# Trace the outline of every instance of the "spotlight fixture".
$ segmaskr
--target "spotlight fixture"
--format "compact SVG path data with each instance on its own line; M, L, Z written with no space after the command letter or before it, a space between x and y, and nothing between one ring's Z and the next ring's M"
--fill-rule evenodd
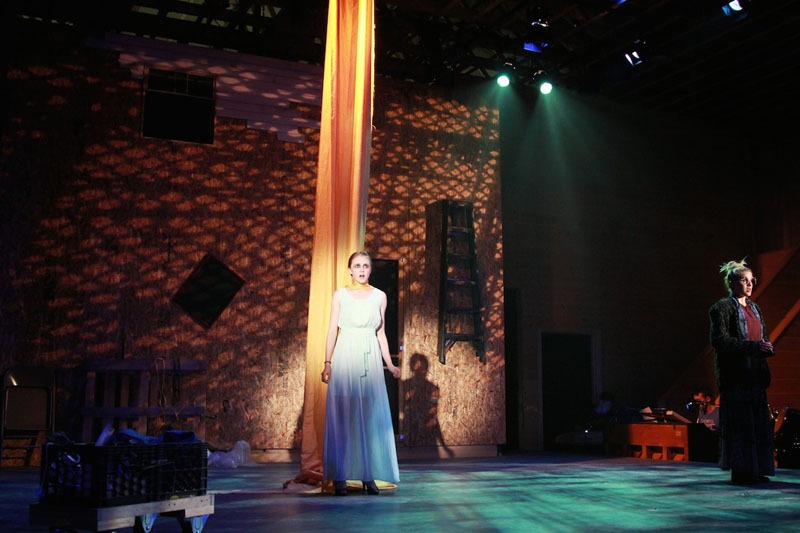
M637 50L632 50L632 51L625 53L625 57L628 62L631 66L636 66L642 63L642 59L641 56Z
M531 40L526 39L523 43L523 49L530 52L537 53L543 53L545 49L550 45L545 42L538 42Z
M745 0L733 0L722 5L722 10L725 16L734 18L738 20L746 17L748 13L748 7L749 1Z
M545 49L549 46L549 30L550 22L543 16L538 16L530 22L530 29L527 34L523 37L523 49L535 53L543 53Z
M549 94L553 88L552 84L548 80L548 76L546 71L540 69L535 72L531 77L526 85L531 86L538 87L541 94Z
M646 43L640 40L636 40L633 44L629 50L624 54L625 58L631 67L635 67L643 63L644 59L644 54L643 50Z
M497 85L501 87L508 87L511 83L514 73L514 69L513 65L509 63L505 63L503 67L499 71L496 81Z

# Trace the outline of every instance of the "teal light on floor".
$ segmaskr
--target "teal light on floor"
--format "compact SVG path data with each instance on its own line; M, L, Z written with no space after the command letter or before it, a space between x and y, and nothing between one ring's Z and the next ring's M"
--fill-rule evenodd
M400 462L401 481L396 491L373 496L352 493L345 497L299 494L283 489L283 483L298 475L298 464L282 463L209 470L209 491L215 494L215 511L202 530L209 533L308 532L353 531L375 533L416 532L474 532L727 531L797 531L800 518L800 470L780 469L771 483L753 486L731 486L728 475L712 463L673 462L563 454L537 454L478 459ZM38 474L36 469L1 469L0 480L4 496L0 501L3 531L43 533L47 530L27 527L27 507L35 497ZM165 517L155 522L152 533L180 532L178 521Z

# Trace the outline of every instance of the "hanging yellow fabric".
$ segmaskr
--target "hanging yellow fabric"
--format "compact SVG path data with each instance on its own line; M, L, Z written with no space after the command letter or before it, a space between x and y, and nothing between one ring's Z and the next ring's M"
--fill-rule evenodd
M349 281L346 261L351 253L362 248L364 244L371 144L372 102L373 98L374 0L330 0L328 16L315 213L315 223L311 270L301 451L301 473L294 481L309 483L322 481L322 451L324 431L326 387L320 378L324 362L325 341L330 313L330 301L335 289Z

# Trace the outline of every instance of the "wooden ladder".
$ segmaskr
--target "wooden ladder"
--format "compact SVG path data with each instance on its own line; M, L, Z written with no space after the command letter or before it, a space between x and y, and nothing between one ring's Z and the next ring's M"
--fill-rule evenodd
M441 205L442 226L441 237L440 287L438 335L438 355L440 363L445 364L447 351L458 341L465 341L472 344L480 360L484 362L484 331L482 319L482 309L473 217L473 207L471 203L462 201L442 200Z

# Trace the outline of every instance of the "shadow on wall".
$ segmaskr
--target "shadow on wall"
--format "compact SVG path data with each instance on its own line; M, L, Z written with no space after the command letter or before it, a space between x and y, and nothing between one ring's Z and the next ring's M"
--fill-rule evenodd
M454 453L447 445L444 439L438 419L438 403L440 396L440 391L438 386L427 379L429 368L429 360L427 356L415 352L410 359L410 368L413 376L403 383L404 397L404 412L408 427L409 443L413 446L440 446L444 449L448 456L453 457Z

